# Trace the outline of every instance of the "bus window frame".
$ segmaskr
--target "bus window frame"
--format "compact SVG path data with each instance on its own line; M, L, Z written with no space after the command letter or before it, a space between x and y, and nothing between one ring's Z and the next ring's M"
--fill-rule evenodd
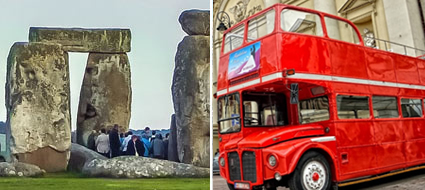
M372 94L370 95L371 99L370 98L371 102L372 110L374 109L373 102L373 98L374 96L387 97L391 97L395 98L397 102L396 103L398 113L398 117L384 118L376 118L372 111L372 113L373 119L377 120L378 121L385 121L398 120L402 119L401 106L401 101L399 96L393 95L388 95L376 94Z
M249 91L245 91L241 93L242 95L240 99L241 99L242 110L242 114L241 114L243 117L241 121L241 123L244 125L241 125L241 129L243 127L250 128L254 128L258 127L259 128L263 128L265 127L270 128L286 126L290 125L289 118L289 111L290 113L288 102L288 97L284 94L286 93L278 93L270 92L266 92L264 93L270 94L274 94L275 96L282 95L285 97L285 101L284 104L286 109L285 111L287 116L286 117L287 120L284 125L252 125L246 126L245 123L245 108L243 105L244 102L243 97L244 92L248 92ZM261 115L259 110L259 116Z
M302 35L330 40L343 43L365 47L364 42L357 27L350 21L348 19L340 18L334 15L317 11L311 10L301 7L292 6L284 5L279 5L279 4L267 8L234 25L223 33L222 45L220 53L221 53L220 58L248 45L255 43L262 40L262 39L274 34L279 33L289 33L298 35ZM323 36L310 35L306 34L295 33L284 31L280 26L280 20L281 22L280 13L285 9L289 9L306 12L318 15L321 21L322 28L323 32ZM265 13L271 9L275 9L275 23L274 31L251 42L247 42L247 38L248 26L249 21ZM357 44L335 39L329 37L327 27L324 18L327 17L341 21L346 23L350 25L354 30L360 42ZM241 46L228 52L224 53L224 44L227 32L228 33L240 25L244 25L244 37L243 42Z
M372 98L373 97L369 94L361 94L351 93L353 94L347 93L335 93L334 100L336 102L334 102L336 106L334 106L335 108L335 110L333 110L335 113L336 119L334 120L343 121L352 121L354 122L368 120L374 119L374 117L372 107L372 103L374 102L371 102ZM338 111L337 96L340 96L338 95L345 96L357 96L368 97L369 117L370 118L356 118L344 119L340 119L338 115Z
M260 41L265 38L272 35L276 34L278 32L277 25L277 20L279 19L277 14L278 6L271 6L251 16L247 19L239 23L238 23L227 30L223 33L223 37L221 50L221 54L220 58L229 54L242 48ZM266 13L272 9L276 10L275 11L275 17L274 30L268 34L249 42L247 41L248 33L248 25L251 20ZM240 25L244 25L244 35L243 42L241 46L225 53L224 52L224 44L227 33L240 26Z
M425 114L424 106L425 98L416 96L417 97L405 96L400 96L399 98L398 96L399 108L398 108L400 111L401 119L423 119L425 117L424 112ZM421 102L421 107L422 111L421 109L422 114L421 117L403 117L402 109L401 107L402 105L401 100L403 99L413 99L420 100Z
M235 92L223 95L224 96L217 97L217 110L219 110L218 103L219 103L219 99L224 97L229 96L236 94L240 95L239 96L239 126L240 124L239 130L235 131L227 132L221 132L221 127L220 122L222 121L231 120L237 118L237 117L232 118L220 119L218 114L220 114L217 111L217 117L218 133L221 134L227 134L238 133L242 131L242 124L243 119L241 113L241 105L243 109L242 102L242 98L241 93L237 92Z
M328 36L326 31L324 27L325 26L324 19L323 20L324 16L322 14L314 12L302 10L303 9L298 9L291 7L285 7L281 9L278 15L279 19L279 22L277 23L279 30L280 33L287 33L304 36L315 37L326 39ZM281 17L281 13L285 10L289 10L293 10L301 12L309 13L317 15L319 17L322 30L323 35L315 35L299 33L294 32L286 31L282 29L281 22L282 18Z
M328 122L334 120L333 118L334 113L331 112L334 112L334 109L331 108L331 103L331 102L333 98L336 102L336 95L335 98L331 95L333 94L326 93L324 94L319 95L321 96L314 96L310 98L304 99L300 99L298 105L297 104L298 125L308 125L314 123ZM322 97L327 97L328 101L328 110L329 118L326 120L316 121L307 123L303 123L301 120L302 116L301 115L301 108L300 104L302 100L303 101L316 98L320 98ZM334 106L332 106L332 107L336 107ZM332 103L333 105L333 102Z

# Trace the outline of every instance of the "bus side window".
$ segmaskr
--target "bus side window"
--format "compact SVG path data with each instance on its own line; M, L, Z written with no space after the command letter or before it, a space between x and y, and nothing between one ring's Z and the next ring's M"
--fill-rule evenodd
M243 25L237 27L231 31L226 34L225 37L224 45L224 49L223 53L226 53L231 51L243 45L244 31L245 25L241 24Z
M334 19L329 17L325 17L325 21L327 30L327 33L329 37L330 38L347 42L357 44L361 43L355 29L349 24L347 22L340 20Z
M249 21L248 26L248 37L247 41L250 42L269 34L273 32L274 31L275 15L275 10L273 9Z
M321 96L323 97L318 97L300 101L299 103L300 113L300 123L303 124L321 121L329 120L329 106L328 97L326 96Z
M413 117L422 117L422 109L421 100L419 99L401 99L401 105L402 115L404 118Z
M341 119L365 119L370 118L369 105L369 97L365 96L356 96L342 95L338 95L337 98L337 104L338 118Z
M281 27L284 31L305 34L319 36L323 36L323 29L321 24L321 20L319 16L313 13L311 13L300 11L288 9L284 9L281 13L281 24L280 22Z
M397 105L397 101L396 97L380 96L373 96L372 99L373 105L373 109L377 111L378 114L376 116L374 110L374 117L377 118L395 118L399 117L399 115Z

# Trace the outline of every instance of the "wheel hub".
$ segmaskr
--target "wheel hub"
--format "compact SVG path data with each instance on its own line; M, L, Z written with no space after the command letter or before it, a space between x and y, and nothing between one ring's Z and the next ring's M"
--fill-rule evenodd
M310 190L318 190L322 189L325 185L327 179L325 167L323 164L317 161L309 161L305 166L302 172L302 182L305 189Z

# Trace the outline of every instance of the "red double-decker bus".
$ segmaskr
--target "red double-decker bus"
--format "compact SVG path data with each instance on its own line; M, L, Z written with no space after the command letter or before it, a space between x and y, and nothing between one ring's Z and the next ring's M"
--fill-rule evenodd
M425 87L425 60L412 56L403 55L365 46L358 30L350 21L333 15L299 7L277 4L262 11L235 25L224 32L222 48L220 56L217 86L219 138L219 154L220 175L226 179L230 189L254 189L259 188L274 189L278 186L287 186L291 189L320 190L334 188L383 177L407 171L424 168L425 159L425 130L424 109Z

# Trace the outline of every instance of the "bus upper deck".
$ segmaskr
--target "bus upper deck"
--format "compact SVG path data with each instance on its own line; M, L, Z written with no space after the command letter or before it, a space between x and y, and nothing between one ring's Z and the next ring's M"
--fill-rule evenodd
M292 78L305 79L318 79L328 81L343 81L382 86L388 86L388 84L396 84L401 87L420 89L425 89L417 85L425 83L425 61L415 54L421 55L425 53L414 49L405 53L413 56L408 56L372 48L365 46L362 38L358 30L352 22L329 14L303 8L280 4L276 4L235 25L224 33L224 37L220 59L217 84L217 96L230 93L242 88L283 78L288 70L296 71Z

